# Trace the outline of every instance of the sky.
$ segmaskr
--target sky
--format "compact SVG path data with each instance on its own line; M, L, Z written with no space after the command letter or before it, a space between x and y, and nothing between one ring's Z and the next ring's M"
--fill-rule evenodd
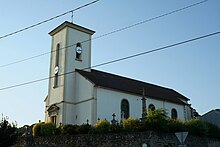
M177 91L190 99L189 103L201 115L213 109L220 109L220 98L219 94L220 90L220 35L215 35L210 37L173 47L160 51L152 53L115 63L95 68L96 69L151 83L173 89ZM92 65L95 65L127 56L147 51L204 35L220 31L220 0L209 0L201 4L170 15L153 20L119 32L96 39L92 40ZM48 33L56 27L65 21L71 21L71 13L54 20L16 34L0 39L0 89L11 86L49 77L49 68L50 54L15 64L4 66L3 65L44 53L50 52L51 46L51 38ZM134 1L120 0L100 0L99 2L74 12L74 23L96 31L93 38L164 14L187 6L201 1L197 0L138 0ZM32 1L28 0L11 1L13 0L1 1L0 9L1 11L0 36L3 36L76 8L92 1L86 0L67 0L63 1L45 0ZM10 121L16 121L19 126L30 125L39 121L44 121L45 104L44 100L48 92L48 80L38 82L8 89L0 90L0 113L8 117Z

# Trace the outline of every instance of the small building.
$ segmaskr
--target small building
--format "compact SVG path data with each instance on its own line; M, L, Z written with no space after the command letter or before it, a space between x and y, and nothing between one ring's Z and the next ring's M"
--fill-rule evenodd
M56 125L63 124L82 124L88 122L91 124L95 124L98 119L107 119L108 121L112 120L112 114L115 113L117 121L130 117L137 118L141 118L143 113L147 112L148 109L154 110L155 109L161 108L165 109L170 117L179 119L184 121L192 118L192 109L190 104L188 103L189 99L181 94L172 89L125 77L93 69L91 69L91 37L95 32L91 30L69 22L65 22L60 25L49 33L52 37L51 55L50 64L50 75L48 91L48 95L45 100L46 107L45 116L45 121L55 123Z
M220 109L214 109L216 110L212 110L206 113L200 117L201 120L207 122L211 123L218 126L220 129Z

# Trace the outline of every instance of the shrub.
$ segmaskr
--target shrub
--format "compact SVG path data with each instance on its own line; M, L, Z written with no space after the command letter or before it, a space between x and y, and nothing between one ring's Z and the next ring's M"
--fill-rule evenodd
M183 122L177 119L169 119L167 124L168 132L174 133L177 132L185 132L186 130L186 128Z
M41 130L43 123L41 122L39 123L38 123L34 125L32 130L33 134L33 136L37 137L35 136L41 136Z
M109 122L106 120L99 120L94 126L95 131L94 129L95 133L108 133L110 129L110 124L111 126L110 122Z
M111 124L109 130L110 133L118 133L123 131L123 126L120 124Z
M83 124L81 125L77 128L77 132L80 134L88 134L89 133L91 129L91 125L87 124Z
M166 111L162 109L157 109L153 111L150 110L145 118L144 122L145 124L143 125L149 129L149 130L153 130L159 132L167 132L168 128L167 129L168 117Z
M56 126L54 124L50 123L46 123L42 125L41 130L41 135L44 136L50 136L55 135L56 130Z
M35 124L33 128L33 136L48 136L55 135L56 131L56 126L54 124L50 123L44 123L40 122L40 123Z
M134 132L139 130L140 122L138 119L130 118L126 119L125 118L122 122L122 123L124 130L124 131L129 132Z
M16 125L12 124L9 123L6 119L2 119L0 122L0 146L8 146L13 145L16 141L18 136L16 132L17 128Z
M77 125L73 125L69 124L67 125L63 125L61 129L61 133L64 135L71 135L78 134L78 130L79 126Z
M210 137L216 138L220 138L220 128L217 126L211 123L205 122L205 125L207 129L207 136Z
M198 119L193 119L189 120L184 123L187 129L190 134L198 136L202 136L203 137L207 135L207 131L208 131L206 127L205 123Z

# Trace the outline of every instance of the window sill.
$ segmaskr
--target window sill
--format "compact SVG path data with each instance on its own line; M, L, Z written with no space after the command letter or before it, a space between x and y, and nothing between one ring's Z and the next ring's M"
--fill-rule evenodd
M82 59L75 58L76 61L78 61L82 62Z
M54 89L58 88L58 86L53 86Z

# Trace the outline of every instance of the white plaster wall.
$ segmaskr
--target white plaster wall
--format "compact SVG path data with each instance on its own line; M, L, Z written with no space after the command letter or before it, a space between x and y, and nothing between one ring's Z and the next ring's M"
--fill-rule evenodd
M90 123L91 123L92 117L91 112L92 114L92 101L90 100L91 101L87 101L80 103L76 104L75 107L75 113L74 120L75 124L83 124L83 123L85 124L88 118L89 122Z
M66 109L65 107L66 113L66 119L65 119L67 124L79 124L86 123L85 119L91 121L92 121L92 107L94 99L93 96L93 84L86 79L78 73L76 73L75 86L76 90L74 95L75 97L73 102L67 98L65 102L66 102Z
M130 117L135 118L141 118L142 110L142 104L141 97L139 96L129 94L117 91L105 89L100 87L98 88L97 89L97 118L104 119L106 118L108 121L112 120L112 114L115 113L116 115L116 119L119 120L121 119L121 112L120 108L121 102L122 99L126 99L129 101L130 109ZM148 106L146 106L148 109L149 104L153 104L154 105L156 109L161 108L165 109L166 110L169 117L171 117L171 111L174 107L177 111L178 115L178 119L185 121L184 109L184 105L181 105L169 102L162 101L150 98L147 98L146 105Z
M67 42L68 46L71 45L75 45L67 50L68 55L67 62L67 71L69 67L71 71L72 66L73 67L80 69L86 68L90 66L91 64L91 41L88 40L91 40L91 35L87 34L88 33L80 32L80 31L69 28L68 27L68 32L67 36L68 38ZM84 43L81 43L82 50L81 59L83 61L79 61L75 60L76 52L75 53L76 44L82 42ZM88 68L86 71L90 71Z
M65 120L63 123L68 124L75 124L74 118L76 114L74 107L75 109L75 105L72 103L65 103L65 109L66 113Z
M63 110L64 105L65 104L61 103L57 105L60 109L59 109L57 117L57 124L59 127L59 124L63 122L63 116L64 118L63 113L64 108Z
M51 78L49 81L49 88L48 97L49 105L56 103L58 103L62 101L63 99L63 92L64 76L58 76L58 87L54 88L54 78ZM59 43L60 44L60 48L63 48L66 44L66 29L63 29L58 33L53 36L52 37L52 44L51 51L52 49L50 68L50 75L51 77L54 76L54 73L56 53L57 44ZM65 50L60 50L59 53L59 70L58 74L60 74L64 73Z
M66 75L65 76L65 99L66 101L75 102L76 100L74 99L76 95L76 91L75 91L78 85L75 84L76 80L75 73L75 69L82 69L90 66L91 64L91 41L86 42L81 44L82 48L82 52L81 56L82 56L81 61L77 60L75 60L76 52L75 53L76 44L79 42L83 42L83 41L91 39L91 35L69 28L68 27L67 40L67 46L68 46L72 46L70 47L66 49L66 56L65 73L74 72ZM70 45L75 45L73 46Z
M75 101L76 103L79 102L87 100L93 98L93 90L94 84L93 84L78 73L76 73L76 78L75 82L76 86Z
M114 113L116 114L116 118L119 122L121 119L121 102L123 99L127 99L129 101L130 113L130 117L135 118L141 118L142 112L142 105L141 97L135 95L131 95L126 93L124 93L117 91L105 89L99 87L98 89L97 87L97 118L104 119L108 119L106 120L111 121L112 119L112 114Z
M79 124L86 123L87 118L89 121L89 123L93 124L95 110L94 101L96 101L94 97L94 84L89 81L84 77L78 73L76 73L76 83L75 81L76 87L75 103L76 105L75 110L77 117L77 119L75 119L76 123Z
M93 102L96 100L92 99L88 101L84 101L80 103L70 104L72 103L66 103L65 105L66 113L66 117L64 121L62 122L65 124L76 124L80 125L84 123L85 124L87 119L88 119L90 124L94 124L93 119L93 113L94 115L93 106Z
M75 30L71 28L67 28L67 35L66 33L67 38L66 42L66 46L71 46L65 49L66 53L65 64L65 69L64 73L68 73L63 77L65 78L64 87L64 101L68 103L73 103L71 104L67 104L64 114L66 124L67 123L79 124L81 121L82 116L79 115L77 111L82 110L81 106L84 107L84 105L78 105L77 103L82 101L82 99L88 99L92 97L91 94L86 93L88 92L87 89L85 93L85 91L89 86L86 85L89 83L85 83L85 79L83 82L80 78L75 71L75 69L82 69L86 67L89 67L91 63L91 43L90 41L81 44L82 48L82 56L81 61L77 60L75 60L76 53L75 51L76 45L78 42L82 42L91 38L91 35ZM77 118L76 120L76 116L77 114ZM84 116L87 117L89 116Z
M156 99L148 98L147 99L147 103L146 101L147 107L148 110L148 106L151 104L153 104L154 105L156 109L161 108L165 109L167 113L168 116L171 117L171 111L174 107L177 111L178 117L178 119L185 121L184 110L184 105L181 105L165 101L161 101Z

